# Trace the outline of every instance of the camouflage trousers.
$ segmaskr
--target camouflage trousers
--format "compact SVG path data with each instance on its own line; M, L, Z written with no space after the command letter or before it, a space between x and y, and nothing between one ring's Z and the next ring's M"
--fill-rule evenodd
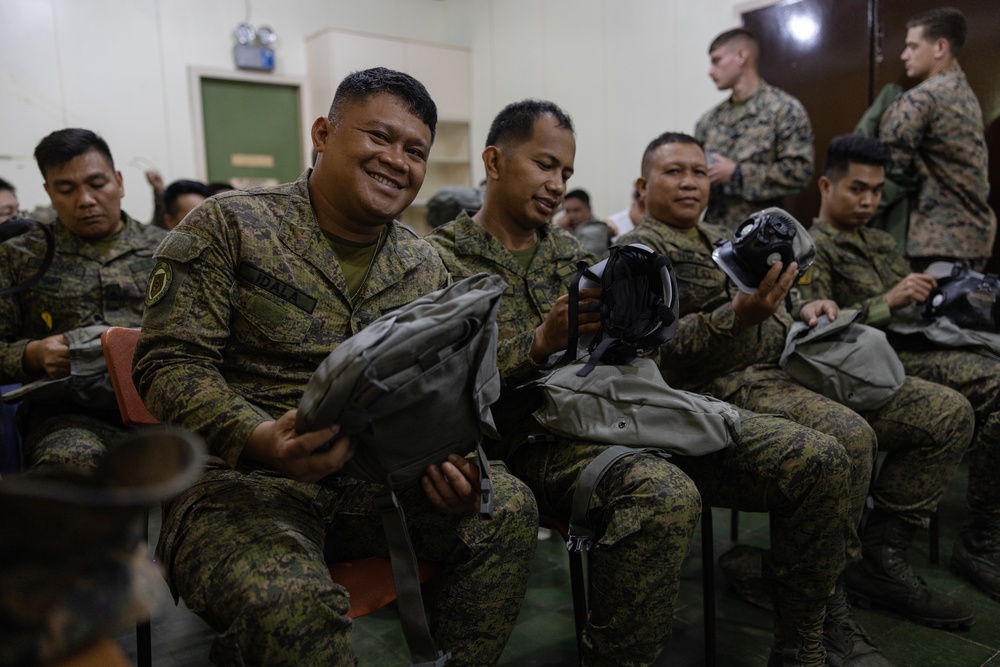
M21 406L17 419L22 436L25 470L30 472L67 467L80 470L89 470L95 467L97 460L106 453L107 445L128 432L117 411L93 409L83 413L81 408L69 411L47 403L29 402Z
M995 475L996 466L1000 461L1000 360L968 351L934 349L900 351L899 356L908 373L957 390L969 400L975 413L975 433L968 455L968 477L967 500L970 511L1000 516L1000 482Z
M899 391L887 405L863 416L790 380L770 377L742 386L729 401L756 412L782 415L801 424L835 437L851 457L852 465L850 492L854 525L860 524L866 498L870 492L876 508L892 513L914 525L926 527L972 437L974 419L970 403L956 391L918 378L908 377ZM887 454L873 484L871 479L874 456L879 449Z
M592 608L584 630L583 663L589 666L623 667L652 664L669 639L674 606L679 587L679 572L690 546L690 541L700 516L701 500L693 482L667 459L651 454L637 454L619 459L599 481L589 510L598 538L589 555ZM509 459L511 470L534 491L541 511L568 521L573 497L582 470L607 447L563 438L552 441L521 445Z
M848 544L856 545L857 539L852 522L848 491L851 462L845 450L834 438L777 416L755 414L741 409L742 429L738 441L726 449L700 457L675 456L672 460L695 481L706 504L748 511L773 513L771 546L766 556L776 600L784 613L803 618L821 612L833 592L836 579L845 567Z
M326 562L388 554L379 514L373 505L379 486L336 477L319 484L305 484L265 474L227 469L208 469L199 482L167 507L157 553L173 591L220 633L209 655L214 663L228 665L354 665L347 590L331 581ZM531 492L499 463L493 469L495 517L488 521L471 514L442 514L433 508L417 484L397 494L404 508L412 545L419 558L443 564L437 574L423 587L431 631L440 649L453 653L449 665L483 666L496 663L511 631L525 593L536 542L537 510Z

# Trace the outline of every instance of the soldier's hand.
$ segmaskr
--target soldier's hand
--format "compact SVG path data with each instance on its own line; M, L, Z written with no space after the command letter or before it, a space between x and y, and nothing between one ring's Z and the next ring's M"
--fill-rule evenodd
M429 501L439 510L446 513L461 513L478 511L480 498L479 470L477 461L451 453L445 462L439 465L430 465L421 480L422 487Z
M808 324L810 328L816 326L819 317L825 314L831 322L835 320L839 313L839 307L833 300L827 299L820 299L809 302L803 305L800 311L800 319Z
M891 309L901 308L914 303L923 303L928 299L931 293L937 286L936 278L926 273L911 273L886 293L885 298L888 305Z
M256 461L269 465L291 479L307 483L316 482L341 469L354 454L356 444L352 438L339 435L340 427L336 425L301 435L295 429L295 418L297 410L292 409L276 420L263 422L254 429L244 446L243 455ZM328 450L319 452L329 443L333 443Z
M535 331L531 352L532 359L537 363L544 363L550 355L565 350L568 344L569 321L568 314L568 295L563 295L556 300L543 322ZM596 288L588 288L579 290L578 331L580 336L597 331L600 327L600 314L598 310L600 303L600 290Z
M30 375L38 375L43 373L52 378L67 377L70 373L70 361L69 342L65 335L58 334L38 340L29 341L24 350L22 358L22 363L25 371Z
M145 176L147 181L153 189L154 193L158 194L162 194L166 188L161 174L154 169L149 169L145 171Z
M730 182L736 167L736 162L728 158L717 153L712 153L712 160L709 161L708 174L712 185L718 185Z
M798 266L796 262L791 263L784 271L780 261L774 264L759 285L754 294L749 294L739 291L733 299L732 307L736 316L744 326L755 326L775 314L796 280Z

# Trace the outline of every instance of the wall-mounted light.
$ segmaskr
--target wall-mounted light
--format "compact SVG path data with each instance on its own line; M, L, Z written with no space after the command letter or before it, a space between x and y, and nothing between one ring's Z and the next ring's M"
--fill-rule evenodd
M238 43L234 47L234 60L237 68L270 71L274 70L274 50L270 47L277 39L277 35L269 26L261 26L256 30L249 22L240 22L234 30L234 35Z
M813 17L806 14L798 14L793 16L789 19L787 27L794 39L803 44L808 45L814 42L819 32L819 25Z

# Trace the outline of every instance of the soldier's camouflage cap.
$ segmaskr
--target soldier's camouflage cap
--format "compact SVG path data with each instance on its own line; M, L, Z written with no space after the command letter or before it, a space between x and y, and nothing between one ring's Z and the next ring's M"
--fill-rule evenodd
M146 543L146 513L150 507L183 491L199 477L205 457L204 445L197 436L181 429L166 427L140 431L112 446L91 473L63 472L0 479L0 665L46 664L68 657L103 636L113 636L150 614L151 608L166 597L166 587L150 557Z

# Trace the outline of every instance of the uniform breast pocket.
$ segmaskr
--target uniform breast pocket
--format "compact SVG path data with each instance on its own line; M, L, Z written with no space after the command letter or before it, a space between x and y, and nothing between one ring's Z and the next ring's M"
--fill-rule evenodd
M714 264L710 266L706 264L694 262L679 262L674 264L675 274L683 301L702 304L715 297L725 290L725 284L722 273Z
M844 259L831 266L833 273L837 276L838 280L854 285L861 284L868 282L876 281L877 277L873 272L871 267L850 259Z
M313 321L312 315L293 305L260 289L237 282L234 286L231 296L235 311L232 326L235 335L264 344L268 342L286 344L294 344L302 342L312 325Z

